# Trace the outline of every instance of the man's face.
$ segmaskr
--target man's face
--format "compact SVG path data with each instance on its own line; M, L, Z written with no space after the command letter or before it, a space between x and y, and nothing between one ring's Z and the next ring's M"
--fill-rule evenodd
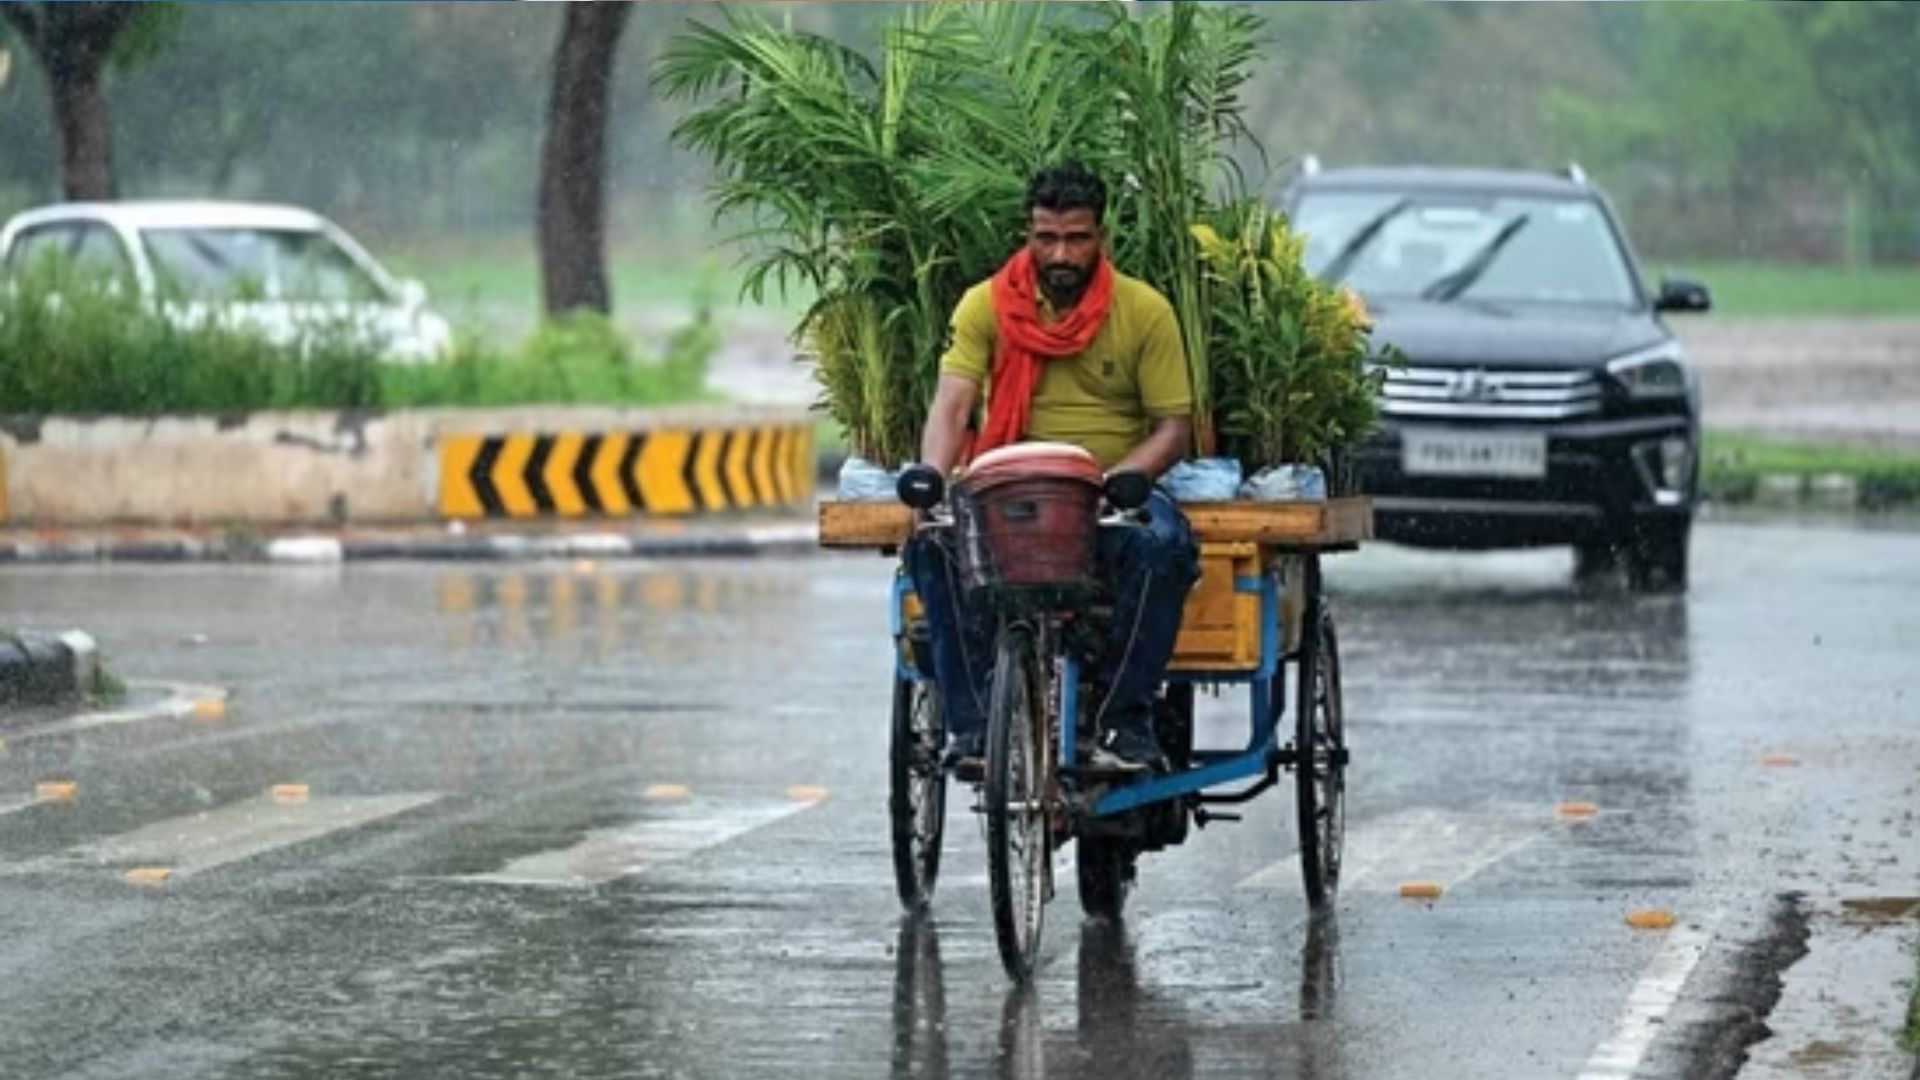
M1038 277L1048 292L1055 295L1074 295L1086 286L1100 257L1103 244L1103 235L1091 209L1077 209L1057 211L1036 207L1031 212L1028 246Z

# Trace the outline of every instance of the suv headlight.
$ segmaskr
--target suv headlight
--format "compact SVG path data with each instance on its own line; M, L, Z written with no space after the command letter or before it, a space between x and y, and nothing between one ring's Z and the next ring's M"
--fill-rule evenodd
M1677 345L1670 342L1613 359L1606 366L1609 375L1634 399L1664 398L1685 396L1690 390L1690 372Z

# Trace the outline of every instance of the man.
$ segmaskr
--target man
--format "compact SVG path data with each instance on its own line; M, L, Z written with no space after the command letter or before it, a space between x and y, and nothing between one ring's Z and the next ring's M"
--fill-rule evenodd
M1131 470L1157 477L1184 457L1190 438L1191 387L1175 311L1153 287L1116 271L1107 259L1103 222L1107 198L1103 181L1079 164L1065 164L1036 173L1026 192L1027 242L994 277L969 289L953 313L951 345L940 361L940 376L921 444L921 463L945 476L959 467L976 406L987 393L986 423L971 449L975 454L1024 439L1073 443L1092 453L1109 473ZM1093 725L1095 767L1124 770L1165 769L1166 762L1152 731L1152 701L1173 651L1186 593L1198 576L1197 550L1188 523L1170 498L1155 491L1140 528L1102 530L1097 553L1100 571L1115 599L1113 642L1098 668L1103 687ZM922 538L909 545L906 561L931 623L934 664L950 740L947 759L952 764L983 756L987 686L993 661L992 627L981 612L966 610L950 551L938 540Z

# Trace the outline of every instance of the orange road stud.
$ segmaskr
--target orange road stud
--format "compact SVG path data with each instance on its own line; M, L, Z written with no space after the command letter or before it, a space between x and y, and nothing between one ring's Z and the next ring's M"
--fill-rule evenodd
M209 697L196 700L192 705L191 715L194 720L206 722L216 722L224 719L227 714L227 704L225 698Z
M167 884L171 876L171 868L161 867L136 867L126 871L122 878L129 884L142 887L158 887Z
M807 785L797 785L788 788L786 793L789 800L794 802L813 803L822 801L828 797L829 792L827 788L821 786Z
M1560 820L1574 821L1591 819L1598 814L1598 806L1590 802L1576 801L1561 802L1556 808L1556 815Z
M36 794L39 799L57 802L69 802L74 800L77 794L77 784L72 781L45 781L36 784Z
M657 802L670 802L686 800L691 793L687 785L662 783L649 785L643 790L643 798Z
M296 783L283 783L274 785L269 790L269 795L274 802L284 805L293 805L307 802L310 796L310 789L308 785Z
M1764 767L1773 768L1796 767L1800 761L1792 755L1784 754L1765 754L1758 759L1758 764Z
M1640 930L1667 930L1675 925L1675 915L1670 909L1643 909L1629 912L1624 919L1629 927Z
M1442 883L1434 881L1411 881L1400 884L1399 895L1405 899L1438 900L1444 893L1444 887Z

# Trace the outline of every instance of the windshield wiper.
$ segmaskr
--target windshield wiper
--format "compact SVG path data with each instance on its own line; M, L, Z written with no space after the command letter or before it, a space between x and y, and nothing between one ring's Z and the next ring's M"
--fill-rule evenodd
M1530 222L1530 214L1523 212L1510 219L1477 251L1459 267L1428 284L1421 291L1421 299L1447 301L1455 299L1475 283L1491 265L1504 247Z
M1377 214L1351 235L1346 242L1324 267L1319 276L1330 285L1343 281L1355 261L1378 236L1387 224L1407 210L1412 204L1412 197L1402 197Z

